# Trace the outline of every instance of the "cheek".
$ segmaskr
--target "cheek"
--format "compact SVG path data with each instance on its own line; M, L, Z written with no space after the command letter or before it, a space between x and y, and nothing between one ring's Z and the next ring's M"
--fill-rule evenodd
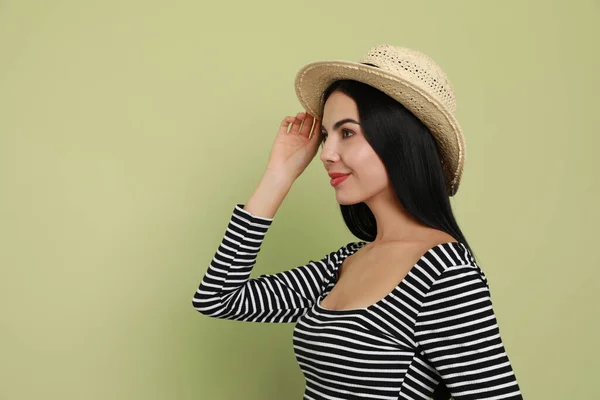
M362 151L358 153L356 158L357 162L353 167L354 170L362 186L367 189L379 190L388 184L389 179L384 165L376 153L370 149L370 151Z
M370 149L366 150L362 149L352 154L352 157L347 157L345 161L347 166L352 170L354 176L351 184L341 187L336 192L336 198L339 203L349 205L365 201L382 192L389 186L389 180L386 169L376 153Z

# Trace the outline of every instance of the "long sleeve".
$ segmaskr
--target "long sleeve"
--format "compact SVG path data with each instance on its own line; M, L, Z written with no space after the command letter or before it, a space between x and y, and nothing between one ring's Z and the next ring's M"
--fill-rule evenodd
M193 307L202 314L217 318L256 322L294 322L311 307L332 277L332 257L335 253L329 253L322 258L276 274L264 274L254 278L250 277L263 241L273 220L254 215L243 208L244 204L236 204L222 240L200 284L193 297Z
M416 341L431 364L439 374L455 400L486 399L522 399L522 395L502 341L493 309L488 285L485 276L477 267L462 265L447 268L434 282L425 297L416 321Z

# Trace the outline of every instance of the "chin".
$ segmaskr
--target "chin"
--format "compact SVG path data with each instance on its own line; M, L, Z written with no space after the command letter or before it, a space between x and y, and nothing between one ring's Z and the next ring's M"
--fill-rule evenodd
M338 196L340 195L336 196L336 201L337 199L338 204L343 205L352 205L357 204L362 202L364 200L362 200L355 198L349 198L346 196Z

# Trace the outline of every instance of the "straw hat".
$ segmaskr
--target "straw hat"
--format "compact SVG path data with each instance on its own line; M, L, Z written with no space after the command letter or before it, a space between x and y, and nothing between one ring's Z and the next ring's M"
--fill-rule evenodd
M385 93L402 104L425 124L437 141L444 173L446 177L448 195L452 196L457 192L465 162L465 142L458 122L455 116L456 104L455 95L447 76L438 64L428 56L420 52L406 48L389 45L378 45L370 49L358 62L346 61L321 61L309 63L300 69L295 80L295 91L300 102L307 112L322 119L323 103L323 91L336 80L349 79L367 84Z

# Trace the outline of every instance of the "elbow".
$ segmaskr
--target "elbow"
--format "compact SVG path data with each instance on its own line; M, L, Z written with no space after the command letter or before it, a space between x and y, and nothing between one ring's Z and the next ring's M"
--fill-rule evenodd
M202 315L211 316L212 314L208 307L205 306L197 301L196 298L193 298L192 301L192 305L194 309Z
M192 297L192 305L195 310L201 314L208 316L213 316L217 313L219 301L213 296L209 296L197 290Z

